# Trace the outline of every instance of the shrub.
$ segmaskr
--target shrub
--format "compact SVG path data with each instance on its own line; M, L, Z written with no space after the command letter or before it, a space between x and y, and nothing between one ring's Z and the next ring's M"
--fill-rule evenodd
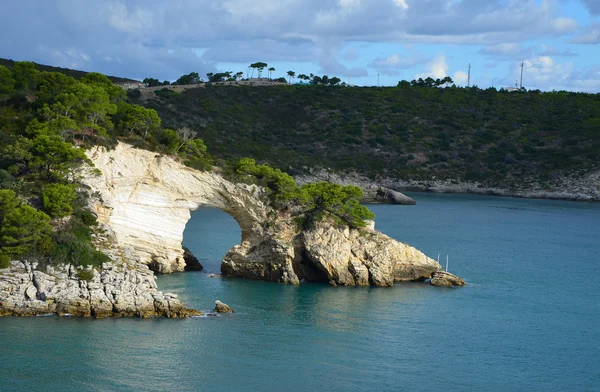
M79 270L77 274L78 279L81 280L85 281L90 282L93 280L94 275L94 271L93 270L89 270L85 269L87 270Z
M6 255L0 254L0 269L10 268L10 258Z
M73 211L72 203L74 202L77 196L73 185L61 184L49 184L42 193L42 201L45 211L48 213L54 218L62 217L70 215Z
M37 251L42 244L47 244L51 232L50 217L44 213L18 200L14 191L10 190L0 190L0 254L17 257L32 251Z

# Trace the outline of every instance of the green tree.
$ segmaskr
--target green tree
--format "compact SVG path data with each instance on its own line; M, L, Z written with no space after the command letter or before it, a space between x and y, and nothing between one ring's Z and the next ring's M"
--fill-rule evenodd
M268 67L269 75L269 79L272 79L272 71L273 73L276 69L274 67L270 67L269 69Z
M253 69L253 73L255 69L258 71L258 78L260 78L262 74L262 72L268 65L267 63L261 62L255 62L257 63L253 63L249 66Z
M56 96L76 83L77 83L75 79L58 72L42 72L36 87L37 95L37 102L50 103Z
M161 86L162 84L158 79L150 78L145 78L143 81L143 83L147 85L148 87L152 87Z
M15 82L9 69L4 66L0 66L0 99L4 95L9 95L14 92L14 88Z
M287 75L289 76L289 83L291 83L292 78L296 77L295 76L295 72L290 70L291 71L287 71Z
M86 74L80 81L83 83L88 85L102 88L109 96L111 103L117 103L120 101L125 99L126 95L126 91L122 88L113 84L108 77L100 73L95 72L91 72Z
M309 198L308 210L307 214L310 219L316 221L323 219L326 216L332 216L337 223L350 225L350 227L359 228L365 226L365 220L374 219L374 214L366 207L360 204L363 194L362 190L358 187L354 186L343 186L326 182L313 183L302 186L302 190L306 192Z
M73 203L77 197L74 185L70 184L64 184L56 183L47 185L42 194L42 202L45 210L52 218L58 218L70 215L73 211Z
M329 84L330 86L334 86L338 85L341 81L341 79L337 77L333 77L329 79Z
M18 200L14 191L10 190L0 190L0 254L9 257L18 257L28 252L36 250L48 251L50 246L50 235L52 231L50 224L50 217L44 213Z
M120 128L127 130L130 134L136 132L142 134L145 140L149 131L158 129L162 123L155 109L149 109L136 105L124 104L119 108L121 120L120 121Z
M172 83L173 84L177 85L181 85L198 84L202 82L202 81L197 72L193 72L191 73L186 75L182 75L178 80Z
M35 69L35 64L32 62L28 62L15 62L13 66L13 71L15 83L15 87L18 91L29 92L33 91L37 84L40 73L39 71Z
M30 149L30 158L28 164L29 168L34 169L41 169L48 175L53 175L58 178L65 179L72 175L74 169L79 166L82 162L90 162L86 156L84 150L74 147L71 143L65 142L58 135L40 134L31 140Z

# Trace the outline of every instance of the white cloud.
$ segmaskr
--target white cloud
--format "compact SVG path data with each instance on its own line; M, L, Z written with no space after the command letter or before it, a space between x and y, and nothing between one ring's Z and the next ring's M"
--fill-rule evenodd
M407 48L407 54L403 54L395 53L387 57L379 57L372 61L369 66L375 69L380 73L387 75L399 75L402 71L413 67L420 64L423 64L431 60L429 57L418 51L413 48Z
M557 18L552 21L552 25L556 31L569 32L575 31L575 30L579 28L579 25L577 21L571 18L567 18L561 17L563 18Z
M153 13L149 10L138 7L135 7L131 12L126 5L117 1L105 5L101 12L101 13L111 26L119 30L131 32L132 31L152 28L153 22Z
M443 78L449 75L448 70L449 68L446 62L446 59L444 55L439 55L429 63L427 65L424 73L419 74L415 76L416 79L421 78L426 79L424 78L431 77L435 79L439 78Z
M393 0L395 4L399 7L404 10L407 10L409 7L406 0Z
M600 21L587 27L583 32L572 39L571 42L577 44L600 44Z
M489 47L520 42L527 48L527 42L566 36L577 24L561 13L558 0L352 0L172 0L168 2L157 0L22 0L17 2L7 2L0 16L0 25L8 38L0 41L0 52L5 56L43 61L66 66L80 66L131 77L146 76L173 78L192 70L205 72L215 68L215 64L231 62L243 65L252 61L301 61L319 65L325 72L332 73L338 71L354 75L366 75L365 69L349 67L342 62L353 58L351 53L331 49L333 41L337 49L351 45L380 43L475 44ZM431 60L427 57L392 52L374 60L371 66L392 73ZM580 41L597 42L599 37L592 28ZM89 57L74 58L64 54L72 48ZM28 27L28 34L16 34L25 23ZM201 57L197 55L198 47L206 51ZM596 9L593 1L588 1L589 9ZM518 57L531 58L531 52ZM38 51L40 44L49 50Z
M468 75L466 72L462 71L458 71L454 73L453 78L454 81L457 86L463 86L467 84L468 79Z

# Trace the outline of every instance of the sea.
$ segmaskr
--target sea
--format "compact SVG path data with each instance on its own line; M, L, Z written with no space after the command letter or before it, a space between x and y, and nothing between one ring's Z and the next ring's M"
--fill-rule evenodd
M463 288L437 288L424 283L402 283L390 288L336 287L320 284L291 285L210 276L219 273L220 260L229 248L240 241L240 229L234 219L218 209L202 208L194 212L184 234L184 243L204 264L206 270L158 277L159 289L177 294L188 306L209 312L217 299L235 308L235 314L177 320L93 319L47 317L25 318L0 318L0 391L458 391L600 391L600 203L536 200L480 196L415 193L416 206L373 205L377 229L428 254L468 282Z

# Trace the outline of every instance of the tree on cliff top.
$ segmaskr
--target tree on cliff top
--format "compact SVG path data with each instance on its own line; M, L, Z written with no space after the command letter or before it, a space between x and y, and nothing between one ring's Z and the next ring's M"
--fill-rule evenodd
M343 186L336 184L325 182L306 184L301 187L302 191L306 192L309 200L306 213L308 218L315 221L319 221L328 215L332 217L337 224L346 224L353 228L358 228L365 227L365 220L372 220L376 216L367 208L359 203L363 196L363 192L359 187L353 186Z

